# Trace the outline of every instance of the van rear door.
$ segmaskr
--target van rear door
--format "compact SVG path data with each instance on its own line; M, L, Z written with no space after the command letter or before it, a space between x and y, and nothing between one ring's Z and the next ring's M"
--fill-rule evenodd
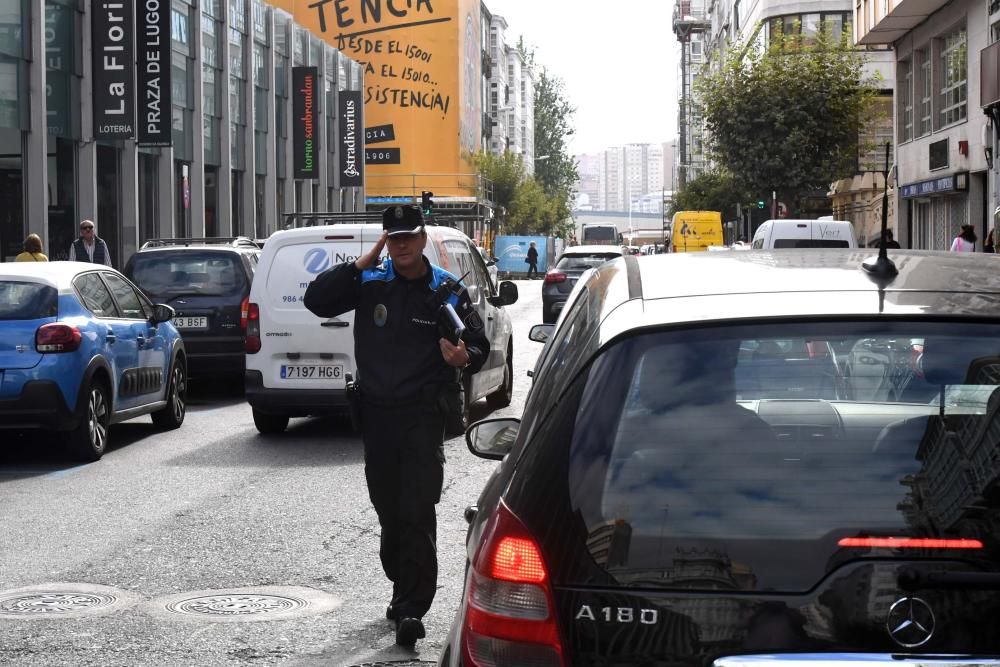
M277 248L264 276L259 271L256 278L266 280L266 286L257 299L260 312L262 344L259 361L265 388L335 390L345 388L345 373L356 373L353 333L353 311L331 318L318 317L305 308L303 300L306 289L317 275L338 264L355 260L376 241L381 231L378 225L344 225L318 229L315 237L288 240Z

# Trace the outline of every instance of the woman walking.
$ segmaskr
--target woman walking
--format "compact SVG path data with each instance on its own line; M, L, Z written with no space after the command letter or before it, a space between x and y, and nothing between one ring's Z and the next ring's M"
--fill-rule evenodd
M975 248L975 244L977 240L974 230L973 225L969 224L964 224L961 228L961 232L954 239L950 249L953 252L973 252Z
M45 262L49 261L47 256L42 253L42 242L40 237L36 234L32 233L25 238L23 245L23 252L19 254L15 257L15 262L33 261L40 262Z

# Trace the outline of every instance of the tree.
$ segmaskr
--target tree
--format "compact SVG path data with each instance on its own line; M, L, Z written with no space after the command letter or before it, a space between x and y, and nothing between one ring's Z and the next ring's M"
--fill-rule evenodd
M496 206L495 215L504 233L521 235L566 236L571 225L565 201L547 194L538 180L527 175L521 156L507 151L499 155L488 152L478 152L471 159L483 177L493 184L493 202Z
M534 150L535 157L548 156L535 162L535 177L542 185L546 193L557 198L564 198L567 203L566 210L571 210L568 204L573 192L573 188L579 177L577 172L575 160L567 153L567 139L575 133L571 119L576 110L563 96L563 83L557 78L552 77L546 69L542 68L535 83Z
M744 184L729 173L719 170L715 170L703 173L687 183L685 187L675 192L673 200L667 213L671 217L676 211L690 210L720 211L725 219L734 218L736 204L748 206L752 199L751 194Z
M826 192L831 182L856 172L860 138L867 125L876 121L873 102L877 94L876 81L865 78L863 53L855 50L847 34L835 38L828 24L813 37L773 35L769 46L762 49L739 44L730 49L717 70L705 72L696 82L696 95L704 120L712 160L746 188L754 198L768 198L774 190L797 211L806 199L818 191Z

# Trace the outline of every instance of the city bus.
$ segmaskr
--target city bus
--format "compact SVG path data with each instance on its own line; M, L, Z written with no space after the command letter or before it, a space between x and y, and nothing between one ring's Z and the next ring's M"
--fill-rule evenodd
M583 223L581 231L580 245L621 245L621 236L618 231L617 225L613 223Z

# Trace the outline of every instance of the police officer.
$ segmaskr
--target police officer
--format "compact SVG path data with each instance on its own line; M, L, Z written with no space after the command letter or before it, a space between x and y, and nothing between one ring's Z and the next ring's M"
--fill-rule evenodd
M333 317L354 309L355 350L360 388L360 414L368 491L382 528L380 558L384 572L393 585L392 598L385 615L396 624L396 644L411 646L426 634L421 619L429 609L437 588L436 507L443 485L445 411L443 393L463 372L476 373L490 352L482 321L471 304L467 291L453 275L432 264L422 255L427 239L422 212L417 206L396 206L383 212L383 233L376 245L356 261L340 264L319 275L306 289L304 306L319 317ZM456 289L446 295L466 328L456 345L439 332L440 287L444 281L455 281ZM389 258L377 264L383 248L388 248Z

